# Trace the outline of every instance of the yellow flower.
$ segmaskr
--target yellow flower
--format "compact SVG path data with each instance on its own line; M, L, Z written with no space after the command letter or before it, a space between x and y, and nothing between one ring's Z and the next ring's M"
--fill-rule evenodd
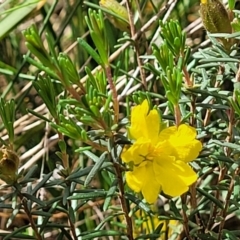
M134 167L126 173L126 181L130 188L136 192L142 192L143 195L147 202L152 203L156 200L159 193L161 191L168 195L173 197L178 196L187 191L189 186L197 180L197 175L187 163L195 159L198 155L202 148L200 141L196 140L196 130L188 125L183 124L178 127L171 127L160 130L161 122L160 117L156 109L150 110L146 99L141 105L135 106L132 110L131 121L131 125L129 129L130 138L135 140L132 146L124 150L121 156L123 161Z

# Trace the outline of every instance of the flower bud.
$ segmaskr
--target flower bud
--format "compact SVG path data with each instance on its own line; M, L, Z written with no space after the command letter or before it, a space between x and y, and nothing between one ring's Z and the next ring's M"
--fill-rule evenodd
M232 32L231 23L226 9L220 0L201 0L200 9L200 13L202 20L204 26L207 31L211 33L230 33Z
M110 12L112 12L115 14L113 15L106 13L106 15L109 20L114 26L122 31L130 32L130 28L128 18L128 14L127 9L115 0L100 0L99 5L104 8ZM118 15L120 18L115 17L114 15Z
M3 148L1 149L0 150L0 178L6 182L7 183L12 183L16 178L16 173L18 169L19 165L19 158L15 152L11 150Z

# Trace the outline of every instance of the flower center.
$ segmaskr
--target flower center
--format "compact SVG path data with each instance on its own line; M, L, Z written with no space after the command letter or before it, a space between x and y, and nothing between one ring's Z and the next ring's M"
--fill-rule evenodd
M146 162L146 161L150 162L148 161L152 162L157 155L158 157L160 153L159 148L155 147L155 146L151 144L148 146L148 150L146 155L138 155L142 158L143 158L142 162Z

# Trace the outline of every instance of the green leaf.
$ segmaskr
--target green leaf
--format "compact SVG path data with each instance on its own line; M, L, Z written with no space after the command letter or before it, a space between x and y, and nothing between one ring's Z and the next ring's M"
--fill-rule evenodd
M122 232L111 230L99 230L97 231L85 232L81 233L78 237L82 236L81 237L81 239L84 240L97 238L101 237L99 238L110 236L120 236L122 237L126 234L122 234L124 233Z
M13 126L15 119L15 102L13 99L8 101L6 101L2 98L0 98L0 115L5 128L6 128L9 138L10 143L13 144L14 140L14 126Z
M96 163L95 161L95 164L86 178L84 185L85 187L89 184L96 174L100 169L106 159L106 157L108 153L109 152L104 152L100 157Z
M1 4L0 7L0 12L4 11L4 15L5 14L7 15L3 17L0 22L0 40L10 31L16 27L16 25L17 25L22 22L22 20L32 12L38 6L40 2L45 2L41 0L26 0L19 4L19 3L14 7L8 10L1 9Z
M39 183L34 187L31 193L33 195L42 187L43 187L45 183L49 180L52 175L52 172L51 172L47 174L42 178L44 179L41 179Z
M100 57L97 53L84 39L80 38L78 38L78 42L89 54L99 65L103 65L103 63Z
M78 200L89 199L101 197L105 197L107 193L106 191L102 190L97 190L91 189L93 190L85 191L87 190L82 190L80 194L75 194L71 196L68 197L68 200ZM79 190L78 192L80 192Z
M211 194L210 194L204 190L200 188L196 188L197 191L211 201L216 204L219 208L223 209L224 207L222 203Z
M107 195L105 199L103 207L103 211L106 211L108 208L113 196L114 196L118 186L118 181L116 178L112 183L112 184L107 193Z

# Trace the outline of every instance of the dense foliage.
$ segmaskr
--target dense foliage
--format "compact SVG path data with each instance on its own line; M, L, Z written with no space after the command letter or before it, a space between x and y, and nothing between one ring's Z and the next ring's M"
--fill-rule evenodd
M221 0L184 0L176 1L148 0L124 1L120 3L114 0L89 1L35 0L4 0L0 5L0 93L0 139L1 143L0 156L0 222L2 239L170 239L218 239L240 239L240 180L239 173L240 133L239 126L240 108L239 33L240 29L238 4L233 0L224 1L223 6Z

